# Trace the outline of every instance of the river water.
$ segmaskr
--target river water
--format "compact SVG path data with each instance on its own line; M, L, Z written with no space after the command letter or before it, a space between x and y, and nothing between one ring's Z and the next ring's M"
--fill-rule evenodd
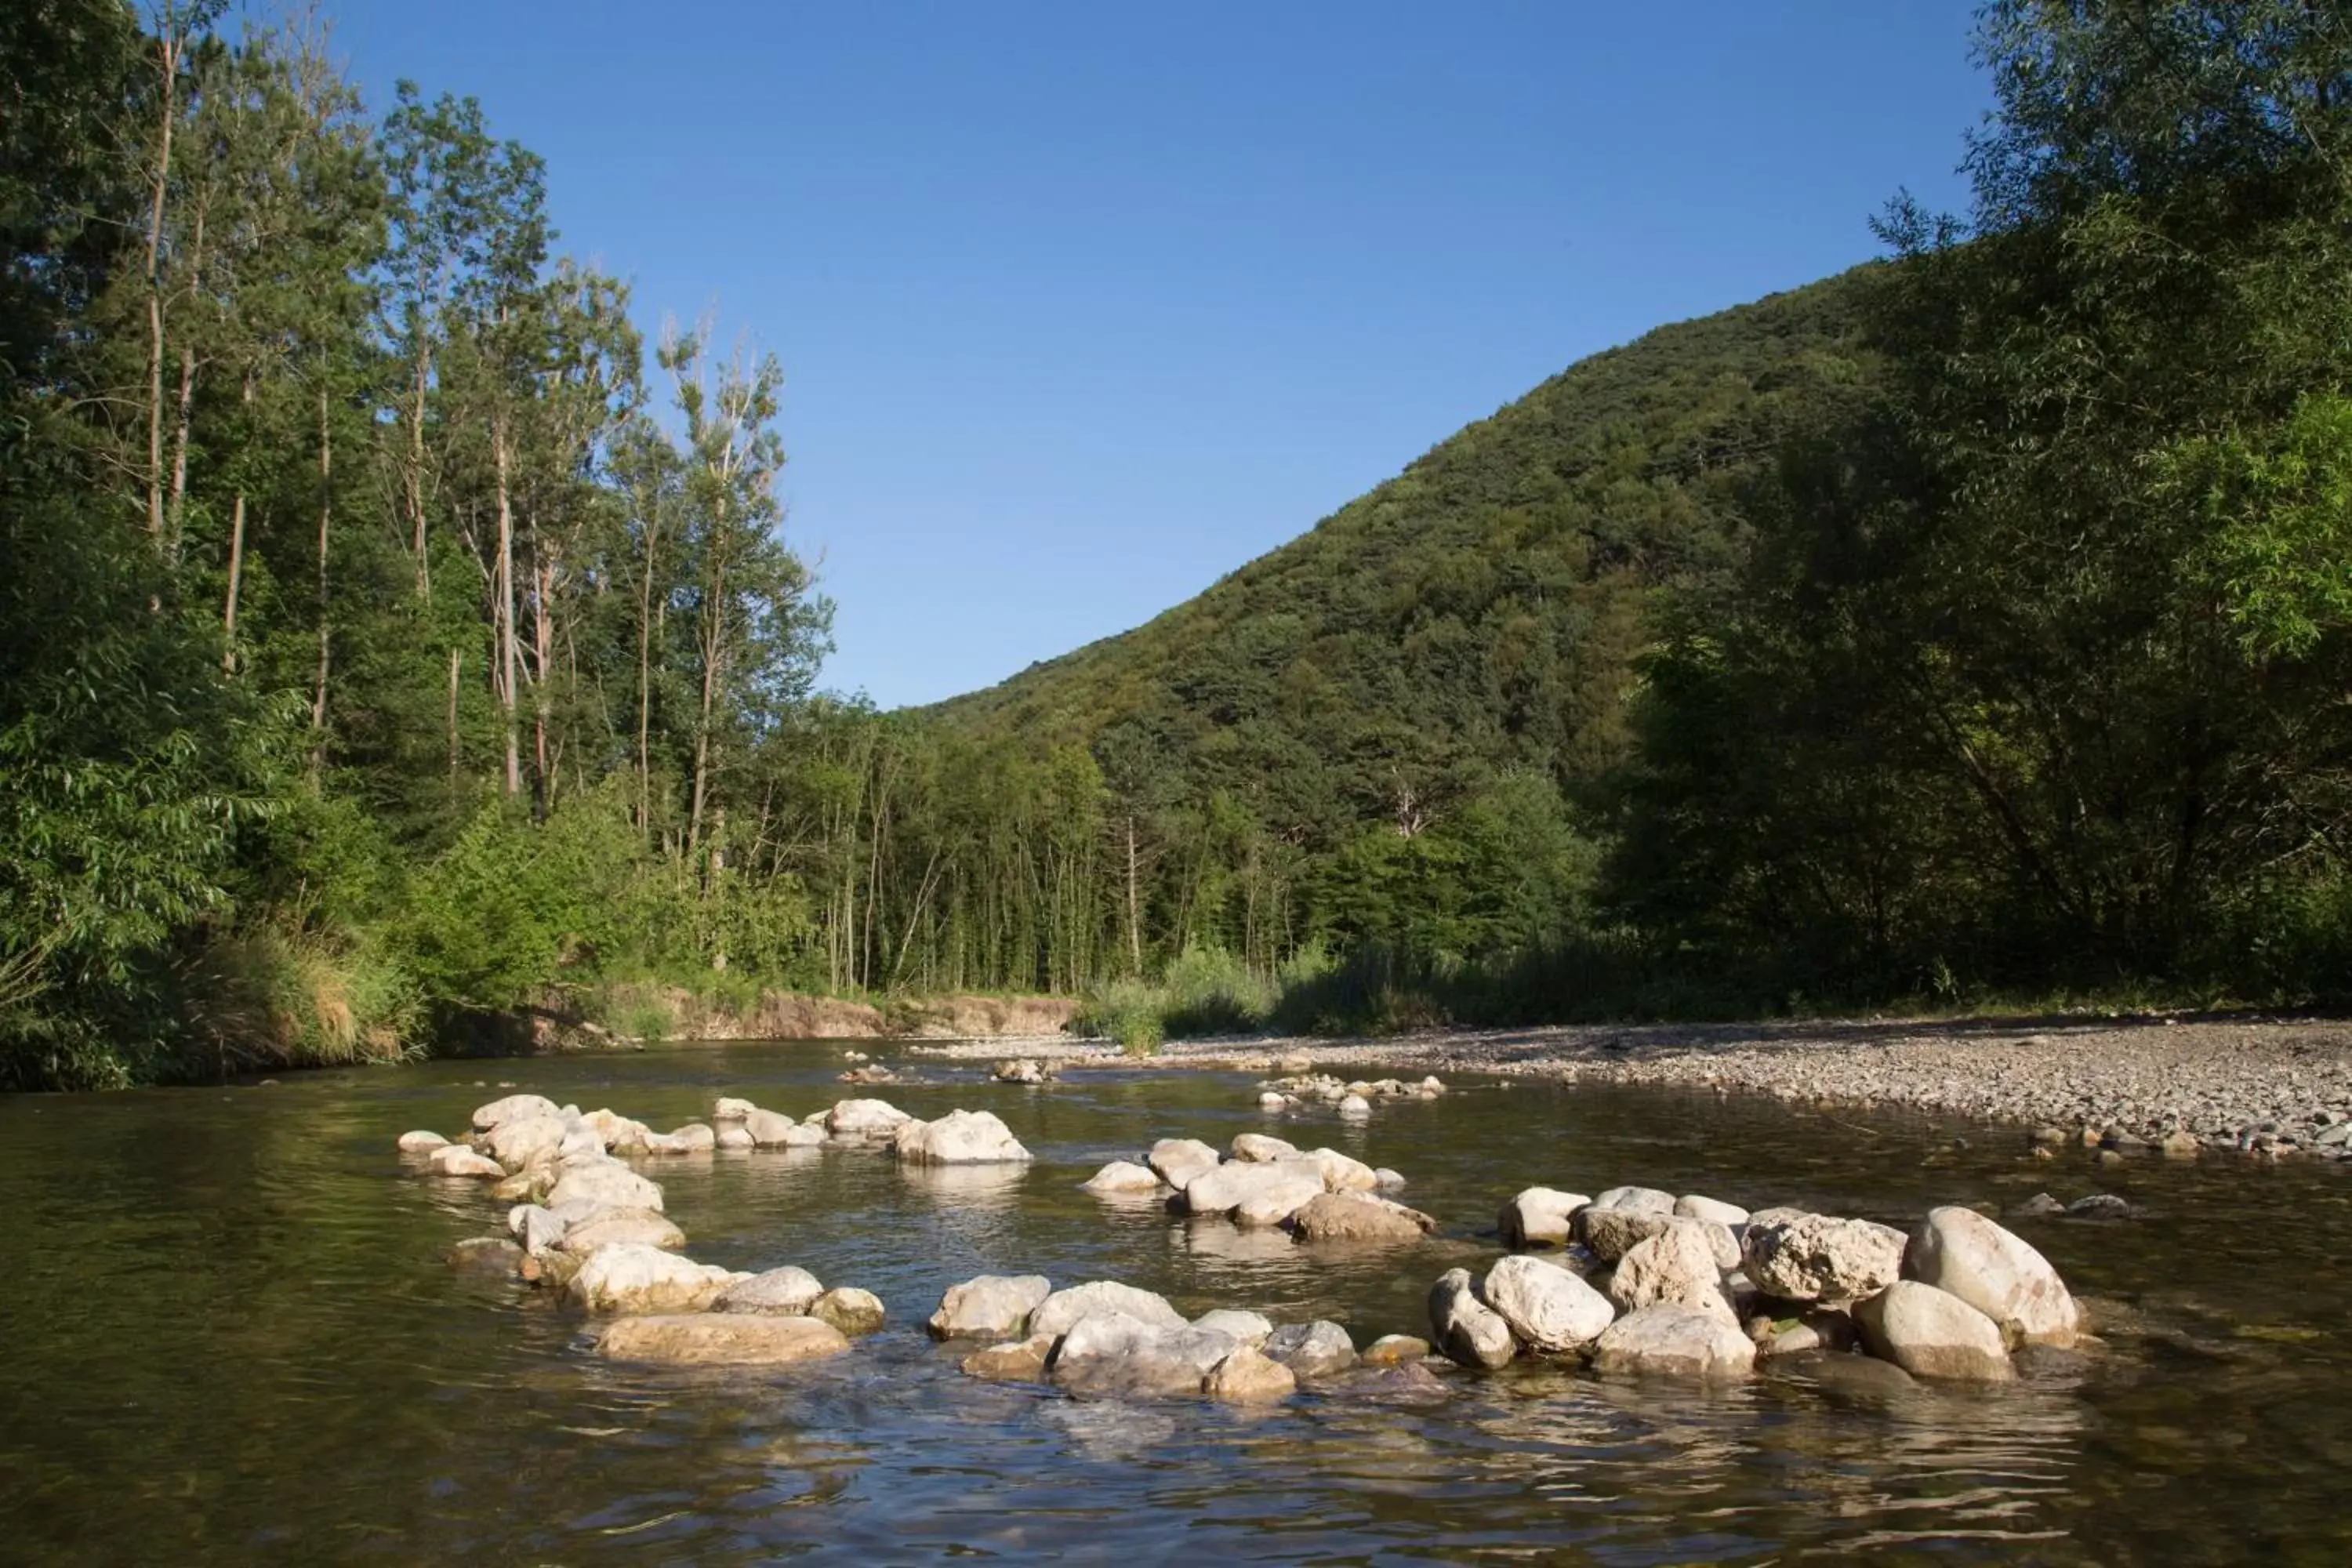
M0 1559L35 1563L731 1563L788 1558L1371 1563L1494 1559L1632 1564L1779 1563L1843 1556L1886 1563L2352 1562L2352 1179L2333 1167L2028 1159L2017 1132L1678 1092L1459 1081L1444 1099L1382 1106L1367 1123L1257 1112L1251 1080L1233 1074L1086 1070L1044 1089L989 1085L973 1067L904 1062L931 1082L876 1091L839 1086L839 1047L728 1043L635 1054L325 1073L269 1085L0 1101ZM1448 1375L1445 1398L1411 1405L1310 1393L1272 1411L1071 1401L1044 1387L975 1383L921 1329L947 1286L982 1271L1119 1279L1164 1292L1190 1315L1220 1305L1345 1322L1357 1341L1425 1330L1423 1296L1444 1268L1490 1262L1499 1202L1529 1184L1591 1191L1622 1182L1911 1223L1930 1205L2115 1191L2140 1206L2132 1220L2015 1222L2123 1330L2084 1368L1988 1392L1925 1388L1888 1396L1795 1376L1708 1389L1521 1364L1494 1376ZM666 1372L609 1365L585 1352L581 1320L520 1285L457 1277L440 1260L450 1242L500 1228L485 1184L418 1178L392 1150L409 1127L455 1131L505 1084L674 1126L730 1092L794 1114L875 1091L925 1117L959 1105L997 1111L1038 1157L1027 1170L918 1174L874 1152L764 1152L654 1163L694 1258L747 1269L793 1263L884 1299L891 1324L835 1361L786 1370ZM1168 1135L1228 1141L1256 1129L1399 1169L1445 1233L1422 1247L1339 1257L1078 1192L1092 1170Z

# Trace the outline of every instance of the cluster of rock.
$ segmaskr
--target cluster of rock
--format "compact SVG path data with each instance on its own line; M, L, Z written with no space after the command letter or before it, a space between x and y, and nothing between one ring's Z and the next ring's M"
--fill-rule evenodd
M991 1341L962 1359L962 1371L974 1377L1047 1383L1082 1397L1205 1397L1235 1403L1267 1403L1287 1398L1302 1386L1353 1381L1379 1393L1412 1393L1434 1385L1427 1372L1416 1364L1427 1345L1395 1336L1359 1352L1344 1326L1327 1321L1279 1327L1258 1312L1221 1308L1187 1321L1161 1295L1113 1281L1097 1281L1056 1290L1045 1276L982 1276L950 1289L928 1325L936 1339Z
M998 1060L992 1066L991 1076L994 1082L1032 1085L1051 1081L1058 1076L1058 1068L1055 1063L1032 1058Z
M1142 1163L1113 1161L1082 1185L1097 1196L1162 1196L1171 1212L1186 1216L1228 1220L1245 1227L1283 1227L1303 1243L1416 1242L1437 1228L1433 1218L1381 1194L1403 1189L1404 1178L1393 1170L1376 1169L1328 1147L1302 1151L1284 1139L1245 1132L1234 1139L1229 1158L1199 1139L1163 1139L1154 1144Z
M1522 1353L1586 1357L1596 1369L1705 1377L1746 1376L1760 1358L1861 1351L1913 1377L1998 1381L2014 1376L2012 1352L2027 1346L2070 1348L2078 1337L2078 1309L2053 1268L2030 1244L1969 1207L1939 1206L1910 1235L1885 1225L1784 1207L1750 1212L1706 1197L1627 1185L1591 1197L1540 1187L1521 1192L1504 1206L1497 1223L1507 1247L1562 1247L1561 1263L1516 1249L1478 1279L1456 1268L1436 1281L1427 1301L1434 1345L1450 1359L1469 1366L1500 1367Z
M1444 1084L1433 1075L1411 1084L1396 1079L1344 1081L1329 1074L1302 1074L1264 1083L1257 1099L1260 1109L1272 1112L1302 1109L1313 1103L1332 1105L1343 1115L1352 1117L1369 1116L1378 1100L1433 1099L1445 1093Z
M610 1110L584 1112L533 1094L513 1094L478 1108L462 1141L426 1131L403 1133L397 1147L430 1174L495 1181L494 1195L512 1201L506 1237L473 1237L451 1248L451 1262L471 1272L501 1272L562 1293L585 1312L614 1319L597 1338L600 1353L620 1359L675 1363L779 1363L832 1354L848 1347L845 1336L878 1330L885 1315L878 1298L855 1287L828 1289L803 1268L786 1267L751 1275L697 1263L683 1256L686 1235L664 1212L662 1187L630 1165L628 1159L736 1148L887 1147L904 1163L956 1164L1027 1162L1029 1154L994 1114L958 1110L927 1122L881 1100L851 1099L798 1121L740 1098L720 1098L711 1119L661 1134Z

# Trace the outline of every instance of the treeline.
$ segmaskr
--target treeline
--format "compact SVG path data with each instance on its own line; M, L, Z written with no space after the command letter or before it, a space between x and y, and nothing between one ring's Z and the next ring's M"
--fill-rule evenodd
M0 29L0 1083L87 1086L403 1052L524 1009L656 1033L675 987L746 1004L762 987L901 995L1002 989L1085 994L1104 1029L1330 1028L2088 994L2276 1001L2336 997L2351 960L2352 266L2347 257L2352 16L2300 0L1988 5L1977 37L2000 110L1970 145L1971 213L1889 212L1889 261L1594 357L1430 453L1393 481L1157 622L932 711L888 714L814 689L830 612L780 531L777 365L704 328L640 342L624 284L556 254L539 160L491 133L479 106L405 88L374 118L299 28L223 35L216 5L26 0Z

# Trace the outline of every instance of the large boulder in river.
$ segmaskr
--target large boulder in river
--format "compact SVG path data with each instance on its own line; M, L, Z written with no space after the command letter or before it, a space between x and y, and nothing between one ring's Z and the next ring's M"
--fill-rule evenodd
M567 1202L581 1201L593 1205L664 1210L662 1188L617 1161L607 1161L566 1168L544 1199L547 1207L561 1212Z
M605 1207L564 1228L555 1246L567 1253L583 1257L606 1247L620 1245L643 1245L668 1250L681 1250L687 1243L685 1234L661 1213L647 1208Z
M1114 1161L1105 1165L1091 1178L1081 1185L1081 1189L1100 1195L1157 1193L1162 1185L1160 1177L1150 1168L1124 1161Z
M1344 1245L1389 1245L1421 1241L1436 1224L1429 1215L1389 1200L1354 1194L1326 1193L1310 1199L1289 1216L1288 1225L1301 1243Z
M1313 1166L1321 1174L1328 1191L1337 1194L1374 1192L1380 1184L1377 1170L1349 1156L1326 1147L1306 1152L1297 1156L1297 1163Z
M827 1131L838 1138L882 1139L893 1135L901 1124L913 1121L912 1116L884 1100L870 1099L839 1100L824 1116L824 1124Z
M1427 1303L1433 1343L1440 1352L1462 1366L1494 1368L1507 1364L1517 1352L1517 1342L1507 1320L1476 1298L1469 1270L1458 1268L1448 1271L1433 1286Z
M1486 1274L1481 1290L1486 1305L1505 1321L1516 1339L1530 1350L1551 1354L1582 1350L1608 1328L1617 1315L1612 1302L1576 1274L1553 1263L1524 1254L1501 1258Z
M1538 1186L1523 1190L1503 1206L1496 1221L1504 1247L1515 1250L1537 1246L1565 1247L1572 1238L1572 1216L1591 1201L1586 1194Z
M632 1316L610 1324L597 1341L598 1353L609 1359L669 1364L778 1365L824 1358L847 1351L849 1342L837 1329L814 1318L697 1313Z
M1048 1368L1051 1380L1068 1393L1089 1396L1144 1396L1180 1397L1198 1394L1213 1368L1243 1347L1226 1335L1180 1322L1173 1326L1146 1323L1119 1311L1095 1312L1079 1319L1060 1338Z
M1334 1322L1320 1320L1304 1325L1290 1325L1274 1330L1260 1347L1267 1357L1286 1367L1300 1382L1334 1376L1357 1365L1359 1358L1352 1341L1343 1327Z
M1905 1268L1913 1279L1958 1297L1995 1321L2011 1342L2070 1346L2077 1335L2079 1314L2073 1298L2053 1267L2030 1244L1990 1219L1966 1207L1946 1206L1932 1210L1907 1245Z
M1148 1326L1165 1328L1189 1327L1184 1319L1160 1295L1113 1281L1097 1281L1056 1291L1045 1297L1031 1313L1027 1326L1030 1333L1064 1334L1086 1317L1098 1313L1120 1313Z
M1575 1212L1572 1228L1575 1238L1604 1262L1614 1264L1632 1247L1665 1231L1675 1222L1672 1214L1653 1209L1633 1209L1601 1206L1597 1202Z
M1171 1186L1181 1192L1198 1176L1216 1168L1221 1157L1212 1146L1197 1139L1162 1139L1154 1143L1147 1157L1146 1164Z
M824 1135L821 1130L806 1126L782 1113L752 1106L740 1120L743 1128L757 1147L812 1145L822 1142Z
M1024 1163L1033 1157L998 1117L992 1112L957 1110L933 1121L909 1121L898 1128L897 1154L901 1162L940 1164Z
M1593 1206L1601 1209L1671 1215L1675 1213L1675 1194L1660 1190L1635 1185L1622 1185L1603 1190L1593 1198Z
M488 1131L486 1140L489 1154L509 1172L519 1171L534 1163L555 1158L562 1144L569 1126L562 1118L551 1114L509 1117Z
M937 1338L985 1338L1009 1342L1023 1337L1032 1313L1053 1291L1045 1277L982 1276L950 1288L928 1325L930 1333Z
M825 1289L814 1274L796 1266L783 1266L736 1279L711 1303L714 1311L790 1316L805 1316Z
M601 1248L589 1257L571 1280L568 1291L577 1305L595 1313L677 1313L704 1311L741 1276L717 1266L698 1265L672 1253L649 1246L625 1244Z
M1740 1377L1753 1371L1756 1346L1738 1326L1712 1314L1667 1302L1643 1308L1618 1320L1594 1343L1592 1364L1597 1371L1702 1378Z
M1871 1221L1816 1215L1771 1221L1751 1220L1743 1238L1744 1268L1748 1279L1766 1295L1794 1301L1820 1300L1833 1303L1858 1300L1881 1291L1899 1277L1908 1238L1898 1229Z
M1953 1294L1915 1280L1902 1280L1856 1306L1854 1318L1869 1351L1915 1376L1974 1381L2006 1381L2015 1376L1999 1325L1990 1317Z
M1269 1163L1236 1160L1200 1173L1182 1190L1181 1207L1192 1215L1230 1215L1249 1204L1254 1223L1279 1223L1309 1201L1325 1194L1321 1174L1313 1168L1289 1163Z
M560 1117L561 1110L555 1103L542 1096L531 1093L520 1093L507 1096L479 1107L472 1112L471 1122L475 1131L488 1132L508 1121L533 1117Z
M1628 1314L1662 1302L1683 1306L1736 1324L1739 1320L1721 1286L1722 1266L1708 1233L1721 1228L1695 1219L1675 1218L1658 1234L1632 1247L1623 1254L1608 1283L1608 1298Z

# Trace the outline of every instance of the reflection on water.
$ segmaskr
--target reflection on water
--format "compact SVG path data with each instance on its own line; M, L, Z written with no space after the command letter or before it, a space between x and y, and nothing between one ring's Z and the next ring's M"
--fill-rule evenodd
M953 1552L1348 1563L1503 1556L1619 1564L1861 1560L2126 1564L2245 1559L2336 1563L2351 1556L2352 1302L2325 1281L2352 1242L2352 1179L2315 1167L2028 1161L2014 1139L1935 1124L1649 1091L1461 1085L1443 1100L1385 1105L1360 1126L1320 1112L1264 1116L1242 1078L1080 1071L1046 1089L1010 1089L934 1066L931 1085L875 1090L924 1117L961 1103L996 1110L1039 1158L1032 1167L902 1168L875 1150L730 1152L648 1163L698 1258L742 1268L792 1263L882 1296L890 1325L845 1359L782 1372L656 1371L599 1363L562 1304L510 1283L453 1276L438 1260L451 1240L497 1229L502 1210L480 1184L419 1178L390 1148L413 1125L456 1131L494 1089L446 1063L229 1090L0 1103L0 1277L11 1281L11 1351L0 1371L0 1559L31 1561L739 1561L807 1552L891 1561ZM1536 1182L1590 1191L1622 1181L1910 1220L1931 1203L2118 1191L2161 1223L2033 1222L2028 1233L2100 1307L2109 1347L1984 1393L1899 1384L1843 1363L1798 1364L1739 1385L1697 1387L1522 1363L1486 1378L1447 1373L1433 1399L1343 1382L1271 1411L1069 1401L1043 1387L972 1383L920 1329L946 1286L980 1271L1123 1279L1165 1292L1188 1314L1222 1305L1347 1322L1357 1340L1420 1331L1426 1286L1445 1267L1489 1262L1500 1199ZM1174 1134L1225 1142L1257 1130L1402 1169L1445 1235L1400 1250L1300 1248L1284 1234L1172 1217L1158 1197L1097 1199L1076 1187L1098 1165ZM824 1048L735 1045L499 1066L520 1086L676 1126L734 1091L799 1116L846 1095Z

